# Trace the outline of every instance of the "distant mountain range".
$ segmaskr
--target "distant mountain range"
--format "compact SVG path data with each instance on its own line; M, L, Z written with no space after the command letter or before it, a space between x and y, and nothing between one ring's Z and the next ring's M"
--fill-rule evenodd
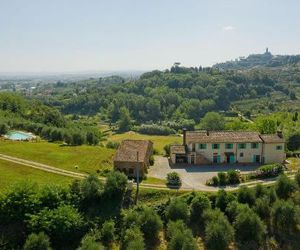
M287 65L291 64L295 64L300 62L300 55L272 55L268 48L267 48L264 54L252 54L245 58L246 57L240 57L240 58L222 63L218 63L212 66L215 68L224 69L222 70L237 69L248 69L256 67L275 67Z

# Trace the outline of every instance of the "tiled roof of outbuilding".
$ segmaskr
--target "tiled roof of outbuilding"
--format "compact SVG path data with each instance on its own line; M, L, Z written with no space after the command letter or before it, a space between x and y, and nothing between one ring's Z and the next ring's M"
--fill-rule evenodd
M150 160L148 159L150 156L148 153L152 147L153 143L151 141L147 140L133 140L127 139L129 140L123 140L118 148L118 149L114 157L114 161L123 162L136 162L137 160L137 151L138 153L138 161L141 162L145 162Z

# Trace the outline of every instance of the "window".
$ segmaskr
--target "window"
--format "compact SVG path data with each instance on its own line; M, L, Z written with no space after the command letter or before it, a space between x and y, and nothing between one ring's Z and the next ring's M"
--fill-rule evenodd
M198 149L206 149L206 146L208 145L204 144L198 144Z
M226 149L233 149L233 144L231 143L226 143L225 146Z
M240 143L239 145L238 143L238 148L241 149L245 149L246 147L246 143Z
M282 148L282 145L277 145L276 148L276 150L282 150L283 146Z
M219 146L221 145L217 144L212 144L212 149L219 149Z
M240 154L240 157L244 157L244 153L242 151Z
M253 149L257 149L259 144L257 143L251 143L251 148Z

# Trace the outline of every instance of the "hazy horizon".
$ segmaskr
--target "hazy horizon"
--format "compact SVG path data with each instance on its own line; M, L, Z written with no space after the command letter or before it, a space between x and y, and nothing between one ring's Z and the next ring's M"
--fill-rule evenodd
M62 0L44 1L0 0L0 74L74 74L79 74L89 72L121 72L144 71L169 68L174 62L180 62L185 66L210 66L218 62L222 62L255 53L264 53L266 46L274 54L300 54L300 34L296 32L300 23L298 13L300 2L290 0L284 1L250 1L226 0L200 1L192 0L182 1L160 0L96 1Z

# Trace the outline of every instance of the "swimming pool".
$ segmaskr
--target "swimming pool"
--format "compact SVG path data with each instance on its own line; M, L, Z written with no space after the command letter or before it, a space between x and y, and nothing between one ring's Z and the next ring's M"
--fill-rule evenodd
M30 134L32 133L27 133L19 131L12 131L8 132L5 136L7 138L11 140L30 140L34 138L34 135Z

